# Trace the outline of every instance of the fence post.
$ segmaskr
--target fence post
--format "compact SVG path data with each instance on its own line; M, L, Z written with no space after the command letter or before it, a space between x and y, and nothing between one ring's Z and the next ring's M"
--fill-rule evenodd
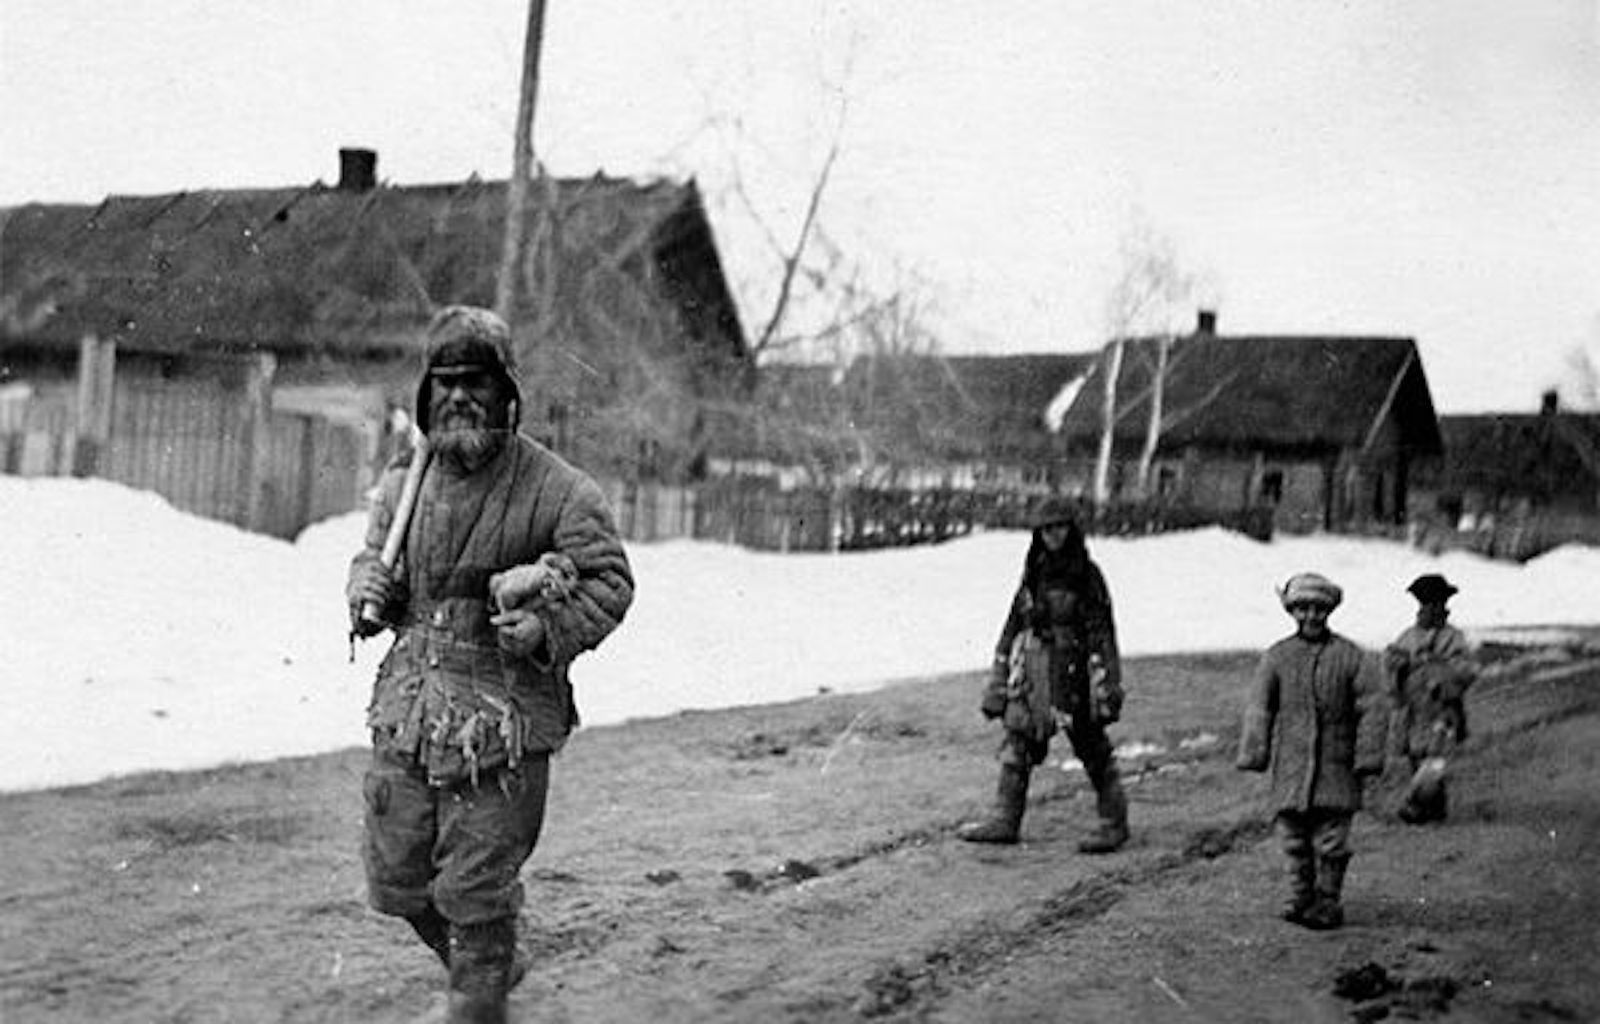
M271 396L277 358L271 353L257 353L248 365L244 390L245 418L241 483L244 500L238 525L253 531L259 531L263 525L265 486L268 478L271 442Z
M94 334L87 334L80 341L77 375L77 396L75 441L71 459L70 474L79 477L91 477L98 473L101 451L109 438L114 387L116 346L114 341L101 342ZM61 472L58 466L52 472Z

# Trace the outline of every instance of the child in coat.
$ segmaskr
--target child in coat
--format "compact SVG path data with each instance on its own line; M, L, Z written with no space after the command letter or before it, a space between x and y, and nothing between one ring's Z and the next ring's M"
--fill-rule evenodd
M1383 772L1386 721L1381 671L1374 657L1328 628L1328 616L1342 601L1342 589L1315 572L1292 576L1278 592L1282 605L1296 622L1295 634L1272 645L1260 659L1246 703L1236 768L1270 773L1269 796L1276 831L1290 867L1290 895L1282 913L1285 920L1314 930L1337 928L1343 923L1342 888L1351 855L1348 842L1353 814L1361 808L1364 783Z
M1467 738L1464 696L1477 674L1469 642L1461 630L1448 624L1448 599L1459 591L1442 575L1428 574L1417 577L1406 589L1419 602L1415 623L1404 630L1384 652L1393 711L1390 733L1391 752L1407 761L1412 774L1397 815L1404 821L1415 824L1443 820L1447 814L1446 769L1459 744Z

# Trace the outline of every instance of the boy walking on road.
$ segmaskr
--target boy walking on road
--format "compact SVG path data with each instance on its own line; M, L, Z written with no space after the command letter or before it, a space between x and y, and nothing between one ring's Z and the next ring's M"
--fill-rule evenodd
M1363 783L1383 772L1386 724L1381 673L1374 657L1327 627L1329 615L1342 601L1342 589L1320 574L1302 573L1291 577L1279 591L1280 602L1296 622L1295 634L1272 645L1258 663L1246 703L1236 768L1270 773L1269 798L1276 831L1290 867L1290 895L1282 913L1284 920L1315 930L1339 928L1343 922L1342 890L1350 853L1348 841L1353 814L1361 808Z

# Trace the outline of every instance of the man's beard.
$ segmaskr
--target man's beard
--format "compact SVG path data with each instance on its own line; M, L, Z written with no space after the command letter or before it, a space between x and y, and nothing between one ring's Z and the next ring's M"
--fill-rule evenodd
M445 409L439 427L432 432L429 439L435 455L449 467L463 474L474 472L493 458L504 444L504 432L492 429L486 425L487 418L480 409Z

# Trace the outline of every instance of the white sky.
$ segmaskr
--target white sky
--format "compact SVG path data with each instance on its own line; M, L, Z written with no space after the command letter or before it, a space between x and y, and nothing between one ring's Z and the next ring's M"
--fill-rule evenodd
M344 575L364 531L359 512L312 526L294 545L178 512L154 495L102 481L0 477L0 564L10 568L0 602L0 704L8 709L0 759L0 791L79 783L142 769L185 769L365 745L365 710L374 671L389 637L367 641L348 662ZM978 674L987 666L1021 566L1027 534L1001 531L925 548L835 556L762 554L698 541L629 546L639 594L625 622L601 648L574 663L573 678L585 724L600 725L672 712L797 699L820 691L865 692L897 679L966 670ZM1442 571L1463 590L1453 603L1454 620L1472 633L1505 626L1600 624L1600 548L1562 548L1521 567L1458 554L1435 558L1396 543L1335 538L1284 538L1267 545L1214 529L1139 540L1092 539L1091 551L1109 578L1122 646L1127 655L1262 648L1291 630L1272 588L1297 570L1321 570L1346 588L1333 627L1365 645L1381 646L1412 620L1414 605L1402 588L1421 571Z
M884 286L919 280L936 308L944 352L1085 351L1105 338L1105 299L1121 265L1121 240L1142 229L1169 240L1229 332L1400 334L1417 337L1441 411L1535 410L1540 391L1570 379L1566 356L1583 347L1600 355L1600 0L1351 0L1305 4L1268 0L1026 0L995 6L945 0L800 0L780 5L704 0L550 2L536 135L540 155L557 174L694 174L703 184L748 327L764 316L777 275L770 246L733 187L741 181L762 223L785 239L795 231L844 101L842 151L823 209L824 224ZM340 145L378 149L380 176L402 185L507 175L526 6L519 0L139 0L4 0L0 19L0 204L335 180Z

